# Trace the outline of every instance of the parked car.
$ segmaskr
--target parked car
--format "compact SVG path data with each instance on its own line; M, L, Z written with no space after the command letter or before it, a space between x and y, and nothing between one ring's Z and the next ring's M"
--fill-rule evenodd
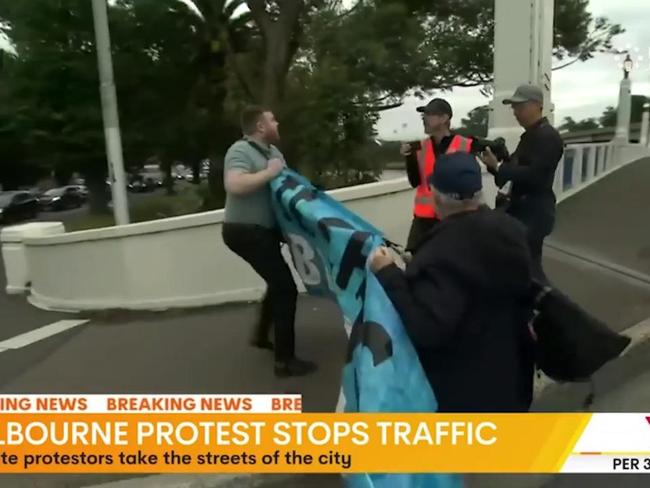
M89 192L88 188L84 185L71 185L68 187L76 188L81 196L85 199L83 200L86 201L88 197Z
M78 185L73 185L49 190L39 197L39 203L44 210L53 211L72 209L81 207L87 199L87 195L83 194Z
M156 181L151 178L144 179L137 179L128 184L128 189L133 192L141 193L154 191L157 187Z
M34 195L26 191L8 191L6 192L0 192L0 223L5 224L10 224L34 218L38 216L39 208L38 201Z

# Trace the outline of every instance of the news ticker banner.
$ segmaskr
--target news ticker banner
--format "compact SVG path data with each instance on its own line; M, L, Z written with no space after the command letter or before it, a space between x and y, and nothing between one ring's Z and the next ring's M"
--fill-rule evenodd
M88 413L97 414L130 413L290 413L300 413L302 409L302 395L294 394L272 395L147 395L107 394L87 395L48 395L32 394L30 395L0 395L0 414L9 413Z
M650 472L650 417L643 414L300 414L298 395L53 395L17 396L0 396L0 472L9 473L441 473L627 473Z

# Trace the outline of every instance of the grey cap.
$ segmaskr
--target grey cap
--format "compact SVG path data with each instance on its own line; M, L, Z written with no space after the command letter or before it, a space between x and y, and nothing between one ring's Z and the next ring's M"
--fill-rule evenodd
M518 87L515 92L510 98L503 100L503 104L510 105L514 104L527 102L532 101L540 103L543 103L544 98L542 89L535 85L526 84Z

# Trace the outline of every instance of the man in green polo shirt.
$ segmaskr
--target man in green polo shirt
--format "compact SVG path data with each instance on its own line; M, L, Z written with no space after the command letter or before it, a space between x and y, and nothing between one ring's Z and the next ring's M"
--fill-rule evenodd
M281 253L281 233L277 226L271 203L271 193L269 182L279 174L285 166L284 156L273 144L279 141L278 123L271 111L255 106L244 109L241 115L241 125L244 138L234 143L227 152L224 165L224 180L226 192L225 219L223 227L223 238L226 245L235 253L248 262L267 284L267 291L262 304L260 316L252 337L252 346L275 350L275 374L280 377L299 376L316 371L316 364L295 358L295 320L297 289L290 270ZM269 341L269 333L272 325L274 329L274 344Z

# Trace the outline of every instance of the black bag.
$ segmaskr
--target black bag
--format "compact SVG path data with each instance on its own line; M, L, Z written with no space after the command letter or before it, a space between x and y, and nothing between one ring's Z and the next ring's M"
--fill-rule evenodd
M536 301L536 316L533 320L533 328L537 336L536 353L537 366L548 376L556 381L567 382L585 381L605 364L619 356L632 340L628 337L614 332L603 323L589 314L556 289L538 287L539 292Z
M495 203L495 209L505 211L510 207L511 202L511 198L510 194L505 193L501 192L497 192Z

